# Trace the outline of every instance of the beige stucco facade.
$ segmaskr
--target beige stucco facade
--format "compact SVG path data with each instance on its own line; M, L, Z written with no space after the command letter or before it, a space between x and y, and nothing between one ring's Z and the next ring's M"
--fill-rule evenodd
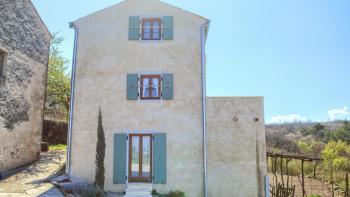
M228 197L232 196L243 197L247 197L264 196L265 186L265 176L267 175L266 156L264 114L263 97L210 97L207 99L208 151L208 188L209 196L213 197L217 196Z
M90 182L94 182L95 172L95 153L97 138L97 125L98 107L101 106L106 140L105 175L105 189L109 191L121 192L125 190L125 185L113 184L113 134L118 133L167 133L166 155L167 183L153 186L156 190L163 193L178 189L184 191L188 197L198 197L204 195L203 133L202 122L201 37L201 26L208 21L198 16L155 0L128 0L121 3L75 21L74 24L78 32L76 73L71 154L71 176ZM209 164L208 169L210 196L243 196L234 194L234 189L240 187L242 181L252 184L258 183L257 175L261 179L266 173L262 168L260 174L255 173L259 164L259 169L264 167L264 143L263 112L262 99L254 99L250 100L230 98L226 103L216 99L208 99L208 117L213 117L213 112L223 114L231 115L231 109L238 114L242 111L247 111L242 116L242 127L236 131L245 133L237 136L247 140L246 145L255 145L247 149L249 155L240 161L240 155L225 158L227 154L235 154L235 149L232 144L225 154L216 154L219 144L215 144L216 137L209 139L208 154ZM150 74L172 73L174 77L174 98L170 100L126 100L126 85L127 77L129 73ZM128 16L165 16L174 16L174 40L150 41L128 41ZM230 131L225 130L232 122L232 117L223 120L220 116L215 119L225 123L221 125L214 121L208 122L208 130L209 138L213 137L214 130L220 130L223 134ZM250 186L249 196L256 196L259 184ZM248 173L246 178L241 180L234 174L240 172L240 168ZM240 139L222 137L220 139L239 144ZM216 173L224 174L225 167L233 177L220 177ZM256 115L261 122L248 122L249 118L253 119ZM256 160L256 147L259 147L259 155L261 163ZM222 168L215 164L222 160ZM241 165L246 161L250 165ZM235 106L242 110L236 111ZM246 102L247 106L240 106ZM232 183L238 186L231 187ZM255 171L251 172L252 167Z

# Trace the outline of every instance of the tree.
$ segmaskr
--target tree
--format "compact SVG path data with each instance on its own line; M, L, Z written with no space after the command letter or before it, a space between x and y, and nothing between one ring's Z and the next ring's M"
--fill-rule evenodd
M339 140L347 143L350 144L350 125L346 120L341 127L328 134L327 137L328 138L331 140L335 141L339 141Z
M69 110L70 90L70 78L68 72L67 65L69 61L63 57L60 47L64 39L63 37L58 35L58 33L54 33L53 38L50 44L50 48L48 70L47 85L46 94L45 115L48 115L49 112L52 112L56 114L60 112L65 112L66 115ZM64 118L67 119L67 117Z
M96 166L95 181L95 185L102 189L104 188L104 184L105 178L104 174L105 172L104 164L105 154L106 143L105 142L105 136L102 121L102 114L100 106L99 109L98 120L97 135L96 154L96 160L95 162Z
M322 152L322 155L325 161L332 165L334 167L338 169L347 169L350 163L349 164L350 151L350 147L346 142L338 141L330 141L325 147Z
M325 147L323 151L322 152L323 159L330 171L330 175L332 187L333 189L333 170L335 169L340 170L345 172L345 192L347 197L349 194L349 183L348 175L350 168L350 147L346 142L338 141L330 141Z
M309 141L311 142L306 142L299 140L301 141L297 141L297 144L301 153L309 156L317 158L319 157L321 152L324 147L324 144L321 142L314 140Z

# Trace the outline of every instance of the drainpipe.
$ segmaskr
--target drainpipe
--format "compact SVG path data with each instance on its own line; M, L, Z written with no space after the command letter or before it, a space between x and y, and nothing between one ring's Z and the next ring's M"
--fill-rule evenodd
M70 179L71 177L71 155L72 137L73 119L74 103L75 83L76 63L77 46L78 36L78 30L74 23L70 21L69 26L69 27L75 30L74 44L73 55L72 65L71 76L71 90L70 94L71 94L70 100L69 123L68 134L67 153L66 172L66 178Z
M206 118L206 76L205 72L206 62L205 52L206 36L206 31L209 25L209 21L206 22L206 23L201 26L201 57L202 77L202 118L203 138L203 153L204 173L204 191L205 197L208 197L207 168L207 139Z

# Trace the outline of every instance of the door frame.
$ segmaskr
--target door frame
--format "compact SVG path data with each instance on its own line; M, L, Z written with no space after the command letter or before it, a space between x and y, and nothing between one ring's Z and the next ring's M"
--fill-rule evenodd
M152 181L153 173L152 175L153 165L152 167L153 159L153 134L151 133L128 133L128 145L127 143L128 149L127 154L128 158L127 163L128 161L127 168L128 166L127 174L128 178L128 182L140 182L151 183ZM142 172L143 146L143 136L147 136L150 137L150 173L149 177L141 177L143 176L136 177L132 177L131 170L132 172L132 137L135 137L133 136L138 136L139 138L139 175L141 174L142 176Z

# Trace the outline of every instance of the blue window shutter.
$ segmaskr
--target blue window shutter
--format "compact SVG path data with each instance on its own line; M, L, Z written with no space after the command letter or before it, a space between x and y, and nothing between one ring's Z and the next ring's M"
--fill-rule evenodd
M165 184L167 180L166 169L166 134L164 133L155 133L157 134L153 134L153 182L155 184Z
M129 16L129 40L139 40L140 34L140 17L138 16Z
M174 32L174 27L173 16L163 16L163 40L173 40Z
M138 74L127 74L127 99L130 100L137 100L138 98Z
M119 134L114 134L114 149L113 174L113 183L116 184L122 184L126 183L126 153L127 135L122 133L117 133Z
M270 193L269 189L270 187L269 180L269 176L265 176L265 197L270 197Z
M162 98L165 100L171 100L173 99L174 89L174 79L173 74L169 73L164 73L162 76Z

